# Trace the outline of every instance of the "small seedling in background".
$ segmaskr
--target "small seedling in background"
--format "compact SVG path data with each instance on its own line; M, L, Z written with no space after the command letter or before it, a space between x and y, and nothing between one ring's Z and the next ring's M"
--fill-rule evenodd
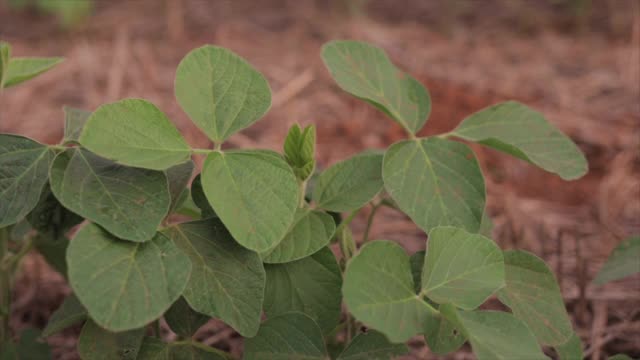
M244 359L355 359L390 358L408 353L405 341L422 334L431 350L441 355L455 351L468 341L478 359L510 358L545 359L542 346L554 347L561 358L580 358L583 347L573 330L554 275L541 259L523 250L502 251L490 237L490 220L485 211L486 190L482 171L470 147L455 138L495 148L570 181L586 174L587 161L574 143L533 110L515 101L498 104L468 116L453 132L431 137L418 137L432 108L428 91L419 82L396 67L381 49L359 41L336 41L323 46L322 59L340 87L384 112L406 130L407 138L382 151L366 151L335 164L315 176L315 128L292 126L284 142L284 153L253 149L223 150L221 145L232 135L252 125L269 110L272 95L266 79L241 57L221 47L205 46L191 51L177 67L175 97L188 116L215 144L213 149L193 149L159 108L146 100L128 99L101 106L92 113L66 108L65 136L59 145L46 145L18 135L0 134L0 220L6 235L26 225L24 245L4 256L13 267L33 244L68 280L73 292L51 318L42 336L49 336L77 323L84 323L77 349L82 359L172 359L187 355L199 359L225 359L230 355L191 339L208 318L218 318L245 337ZM405 213L429 236L426 251L409 255L396 241L368 239L374 212L383 205ZM363 240L355 242L349 224L360 211L371 205L372 209ZM161 317L181 339L168 343L160 339L158 322ZM477 310L492 295L509 307L511 312ZM202 172L194 178L192 156L206 155ZM4 326L3 348L20 353ZM191 221L171 223L167 220L174 213L191 214ZM328 245L337 240L342 258L339 263ZM86 219L70 242L65 236L70 228ZM345 214L338 224L329 212ZM348 313L341 317L343 302ZM151 337L145 329L156 329ZM7 250L7 236L1 242Z

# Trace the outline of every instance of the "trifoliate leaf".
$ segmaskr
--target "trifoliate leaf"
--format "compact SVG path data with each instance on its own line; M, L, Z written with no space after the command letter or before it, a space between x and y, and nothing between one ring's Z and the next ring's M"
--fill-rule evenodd
M175 94L179 104L197 126L212 140L217 143L222 142L235 133L251 125L266 113L271 104L271 91L265 78L246 61L228 49L207 45L189 52L180 63L176 71L175 88Z
M626 239L615 248L603 266L598 273L594 281L594 284L601 285L611 281L622 279L628 276L640 273L640 236L635 236Z
M6 71L3 75L3 87L7 88L18 84L33 78L49 70L64 60L61 58L32 58L14 57L9 59L9 62Z
M124 165L155 170L164 170L175 165L180 164L190 159L191 149L180 133L162 111L148 101L139 99L126 99L117 102L100 106L88 119L78 141L90 151Z
M67 296L62 304L51 316L45 328L42 333L42 337L47 337L59 332L78 323L85 321L87 318L87 311L74 294Z
M136 360L145 334L145 328L141 328L117 333L106 330L100 327L92 321L87 321L81 331L78 341L78 353L83 360Z
M396 344L392 343L381 333L374 330L370 330L365 333L360 333L353 339L339 356L336 360L388 360L399 356L406 355L409 351L408 347L404 344Z

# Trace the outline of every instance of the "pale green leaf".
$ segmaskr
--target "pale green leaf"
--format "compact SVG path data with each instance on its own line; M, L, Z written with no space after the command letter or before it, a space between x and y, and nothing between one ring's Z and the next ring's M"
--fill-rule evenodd
M202 173L202 185L207 199L219 217L237 242L248 249L258 252L262 252L272 248L282 240L292 223L298 206L298 187L296 178L291 168L280 156L273 152L253 150L221 152L211 153L206 159Z
M88 119L80 136L79 141L84 147L100 156L113 160L121 164L131 166L157 170L164 170L170 167L184 162L190 159L191 149L177 129L160 109L148 101L139 99L126 99L114 103L103 105L96 110Z
M184 223L171 227L164 231L189 257L194 267L183 295L191 307L197 312L221 319L244 336L249 337L255 335L259 328L266 278L265 271L258 254L244 248L235 242L219 219L213 219Z
M65 114L65 119L63 143L72 142L78 142L81 134L87 121L91 115L91 112L84 110L65 106L63 109Z
M317 252L329 243L335 232L336 228L335 222L331 216L322 211L305 208L306 209L298 209L293 224L282 240L273 248L261 254L264 263L283 263L301 259Z
M541 360L548 359L543 353L538 344L534 335L524 323L509 313L494 311L460 311L452 307L443 307L443 315L461 329L471 344L473 352L478 360L513 359Z
M558 360L584 360L583 345L581 340L579 336L574 332L572 336L566 343L554 347L558 356Z
M168 181L169 191L171 202L169 213L173 212L179 204L180 199L190 180L195 166L193 160L189 160L184 163L172 166L164 171Z
M208 347L198 342L184 343L164 343L160 339L153 337L146 337L138 354L137 360L228 360L225 355L213 348Z
M333 41L324 45L322 51L322 57L325 64L334 79L342 89L361 99L368 101L398 122L410 133L415 134L423 127L430 112L431 104L428 92L417 80L400 70L392 63L383 50L377 47L363 42L351 41Z
M509 101L489 107L467 117L453 132L455 136L485 145L532 163L547 171L554 173L566 180L581 178L588 170L588 164L582 153L572 140L547 121L542 114L520 103L513 101Z
M74 294L67 296L62 304L51 316L45 328L42 333L42 337L48 337L76 324L85 321L87 318L87 311Z
M479 229L485 205L485 185L481 170L473 153L469 147L461 143L435 138L425 138L398 142L391 146L385 154L382 173L386 190L395 201L401 210L407 214L417 225L427 232L436 226L447 225L460 227L473 233Z
M266 113L271 104L271 91L265 78L246 61L231 51L220 47L206 45L190 52L180 63L176 71L175 88L175 94L179 104L197 126L212 140L217 143L222 142L235 133L251 125Z
M299 180L304 181L308 179L313 174L315 167L315 154L316 134L314 125L307 126L303 131L298 124L294 124L290 129L284 143L284 152L285 158L294 171Z
M38 203L44 187L47 182L49 169L54 157L54 153L48 147L28 138L16 135L0 134L0 228L16 223L28 214Z
M81 331L78 341L78 353L83 360L136 360L145 334L145 328L141 328L117 333L111 332L100 327L92 321L87 321Z
M186 287L192 267L189 258L164 235L158 234L150 241L143 243L135 243L118 239L92 223L86 225L79 231L71 242L67 251L67 259L69 271L69 282L79 300L87 309L92 319L101 326L112 331L123 331L141 327L158 318L176 301Z
M408 347L404 344L395 344L390 342L385 335L374 330L370 330L365 333L360 333L351 341L343 352L339 356L336 360L388 360L399 356L406 355L409 351Z
M502 252L498 246L491 240L481 235L469 233L462 229L451 227L436 227L429 234L427 252L422 275L422 294L439 304L449 303L466 310L475 309L505 284L505 267Z
M424 323L436 315L433 308L416 294L410 266L410 259L402 247L390 241L375 241L365 244L356 256L351 259L345 272L343 288L343 296L348 309L357 319L366 325L383 333L393 342L404 342L413 336L423 332Z
M56 157L50 172L51 188L57 199L68 209L102 226L113 234L123 239L139 242L148 241L154 236L157 228L168 213L170 201L166 176L163 172L123 166L93 154L85 149L70 149Z
M4 79L8 65L11 53L11 47L9 43L4 42L0 41L0 89L4 88L3 87Z
M180 297L163 316L173 332L183 337L188 338L194 335L198 329L208 321L210 317L199 313L192 309L184 298Z
M640 274L640 236L634 236L624 240L614 249L594 280L594 284L601 285L611 281L617 280L636 274Z
M382 174L382 165L383 153L367 151L335 164L323 172L319 177L315 185L313 193L313 200L318 207L335 212L346 212L360 208L375 197L383 189Z
M542 345L559 345L568 341L573 333L571 322L567 313L559 286L552 272L547 266L542 259L528 252L516 250L517 251L505 251L504 255L506 279L506 286L498 292L498 296L501 301L510 308L515 316L526 323Z
M441 314L440 314L425 323L424 336L426 342L430 350L436 354L445 355L458 350L465 342L467 340L463 332L458 329L454 323ZM454 307L450 304L444 304L439 306L438 310L442 311L446 311L448 307Z
M49 70L64 60L61 58L28 58L14 57L9 59L9 62L6 71L3 75L3 87L7 88L18 84L33 78Z
M270 265L265 265L267 277L264 304L264 311L269 318L290 312L301 312L313 318L325 334L334 329L340 320L341 308L341 294L342 278L341 271L331 250L326 247L312 255L300 260L284 264Z
M255 337L245 340L243 360L302 359L311 360L315 359L320 360L326 360L328 356L321 330L311 317L301 313L292 312L268 319L260 327L260 329Z
M494 225L492 220L485 208L485 210L482 216L480 226L478 232L478 234L485 236L489 238L492 238L493 231Z

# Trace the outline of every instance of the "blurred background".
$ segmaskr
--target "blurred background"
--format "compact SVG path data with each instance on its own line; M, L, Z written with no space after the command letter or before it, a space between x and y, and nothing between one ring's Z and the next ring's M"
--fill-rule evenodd
M589 158L590 173L579 181L567 182L519 161L476 146L487 180L489 211L495 224L494 238L504 248L524 248L544 258L556 273L574 323L590 357L597 359L623 352L640 357L640 280L637 276L599 287L589 284L611 250L626 236L640 233L640 0L469 0L437 1L417 0L256 0L0 0L0 39L12 43L14 56L65 56L66 62L25 85L5 91L1 104L0 132L20 133L51 144L61 139L63 128L63 104L93 111L100 104L128 97L146 98L155 103L174 121L193 146L210 146L178 106L173 94L174 69L189 50L207 43L227 47L244 57L268 78L273 92L273 106L268 115L251 128L230 138L229 146L280 149L288 127L295 122L317 125L319 162L322 168L367 148L384 148L403 137L402 129L373 108L339 90L323 66L319 56L321 44L333 39L367 40L387 50L394 62L418 78L431 92L433 110L423 134L433 134L453 129L466 115L499 101L515 98L535 108L576 141ZM69 291L64 281L35 254L28 258L17 284L13 323L15 330L30 326L41 327ZM411 252L423 249L426 236L407 219L392 211L383 211L372 231L373 237L398 240ZM241 354L241 339L232 330L213 320L199 331L198 337L210 345ZM57 359L76 359L75 342L79 329L72 329L50 339ZM411 341L412 359L437 359L418 337ZM364 229L364 219L355 222L355 233ZM465 351L448 358L472 358Z

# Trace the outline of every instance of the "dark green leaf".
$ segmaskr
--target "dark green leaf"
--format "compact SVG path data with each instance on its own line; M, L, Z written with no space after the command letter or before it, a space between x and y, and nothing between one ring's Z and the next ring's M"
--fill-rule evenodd
M101 328L92 321L87 321L83 327L78 340L78 353L83 360L135 360L141 347L145 332L145 328L141 328L123 332L114 333Z
M139 352L137 360L228 360L223 354L215 349L206 346L196 342L191 342L190 344L182 343L164 343L159 339L151 337L146 337Z
M236 241L248 249L258 252L262 252L272 248L282 240L292 223L298 206L298 184L292 169L280 156L273 152L253 150L221 152L211 153L206 159L202 174L202 185L207 199Z
M86 225L79 231L71 242L67 251L67 259L69 270L69 282L79 300L87 309L91 317L101 326L112 331L123 331L141 327L158 318L175 302L185 289L191 270L190 259L164 235L158 234L150 241L143 243L135 243L121 240L111 235L96 225L91 223Z
M212 217L217 217L217 215L206 197L203 190L201 180L201 174L198 174L192 182L191 189L191 194L193 201L197 207L201 210L201 217L204 219Z
M382 177L382 165L383 153L367 151L335 164L323 172L318 179L313 192L313 199L318 207L337 212L345 212L354 210L363 206L382 190L383 186Z
M298 124L294 124L290 129L284 144L284 152L285 158L294 171L299 180L304 181L308 179L314 171L315 167L315 152L316 134L314 125L307 126L303 131Z
M20 333L20 338L17 344L13 345L13 344L8 345L6 351L4 348L6 344L0 344L3 348L0 351L0 360L36 360L51 359L52 355L48 344L40 338L40 331L32 328L27 328Z
M222 142L235 133L251 125L267 112L271 103L271 91L265 78L248 63L243 59L229 50L214 46L206 45L190 52L180 63L176 71L175 88L175 94L179 104L197 126L212 140L217 143Z
M352 340L344 351L339 355L338 360L387 360L407 354L409 350L405 344L396 344L392 343L381 333L370 329L368 332L359 334Z
M97 223L119 238L139 242L149 241L154 236L157 228L168 213L170 201L166 176L163 172L122 166L100 157L84 149L70 149L56 157L51 170L51 188L56 197L65 207L82 216Z
M56 65L62 62L63 58L26 58L15 57L10 58L6 73L3 74L3 83L4 89L18 84L33 78L49 70Z
M266 279L265 271L258 254L248 250L236 243L219 219L213 219L184 223L171 227L164 231L189 257L193 265L193 270L183 295L191 307L197 312L221 319L244 336L249 337L255 335L259 326Z
M547 171L558 174L561 178L568 180L580 178L588 171L588 165L586 159L577 146L566 136L545 119L542 114L518 102L510 101L491 106L468 117L453 131L454 135L467 140L474 141L506 153L534 164Z
M175 333L185 338L189 338L195 334L197 330L209 320L208 316L199 313L192 309L184 298L180 297L169 309L165 314L164 317L167 323Z
M25 137L0 133L0 228L16 223L29 213L37 204L43 189L48 179L49 168L54 157L54 153L46 146Z
M275 317L269 319L262 324L256 336L245 340L243 360L299 359L314 360L312 359L326 360L328 356L321 330L313 319L301 313L292 312Z
M368 101L398 122L410 133L415 134L422 128L426 121L431 109L430 97L426 89L414 78L395 67L383 50L377 47L363 42L351 41L333 41L324 45L322 51L322 57L325 64L334 79L342 89L361 99Z
M42 337L48 337L76 324L85 321L87 318L87 311L74 294L67 296L62 304L51 316L45 328L42 333Z
M165 170L165 174L168 180L169 192L171 199L171 203L169 213L172 213L176 208L183 192L187 187L192 175L195 165L192 160L189 160L181 164L176 165Z
M64 133L63 142L78 142L83 129L92 112L84 110L65 106L63 109L65 114L65 118Z
M66 278L67 274L66 251L70 241L64 236L59 236L57 239L50 235L37 234L39 235L34 238L34 244L36 248L50 266Z
M528 252L516 250L517 251L505 251L504 255L506 278L506 286L498 292L499 300L510 308L515 316L526 323L542 345L559 345L568 341L573 333L571 322L567 313L559 286L552 272L547 266L542 259Z
M265 265L267 277L264 304L265 314L270 318L289 312L301 312L313 318L325 334L334 329L340 320L341 308L341 295L342 277L340 269L332 252L329 248L325 247L313 255L300 260L284 264L270 265Z
M400 208L404 212L419 226L428 233L435 226L449 225L460 227L470 232L475 232L479 229L485 205L485 185L481 170L473 153L469 147L461 143L435 138L426 138L399 142L391 146L385 155L382 172L385 188Z
M426 255L426 251L419 251L410 256L410 264L412 276L413 281L415 285L415 291L417 295L422 289L422 273L425 259Z
M594 281L594 284L601 285L611 281L622 279L628 276L640 273L640 236L634 236L624 240L613 250L603 267L599 271Z
M156 170L164 170L175 165L180 164L190 159L191 149L177 129L160 109L148 101L139 99L126 99L114 103L103 105L96 110L87 121L80 137L79 142L89 150L101 156L125 165Z
M68 210L58 201L52 192L50 186L48 185L44 187L38 203L34 209L27 215L27 219L34 229L50 237L55 240L61 237L74 226L82 222L83 218Z
M264 263L283 263L301 259L315 253L329 243L335 232L336 226L332 217L323 211L304 208L297 211L293 224L283 239L276 247L261 254Z

